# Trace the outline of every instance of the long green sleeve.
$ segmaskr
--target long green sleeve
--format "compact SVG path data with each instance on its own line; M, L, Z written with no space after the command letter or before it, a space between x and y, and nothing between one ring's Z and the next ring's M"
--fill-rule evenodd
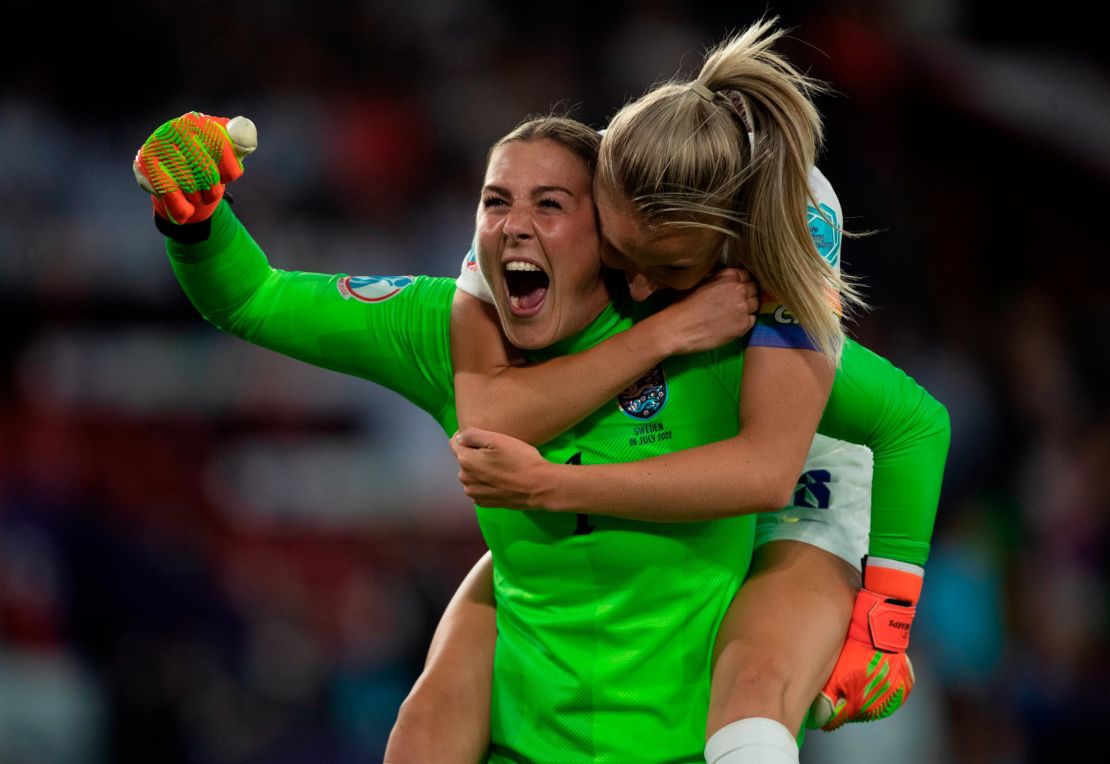
M950 422L946 408L906 374L888 361L854 342L849 340L819 429L824 435L867 445L875 456L869 555L924 565L928 555L950 438Z
M264 253L224 202L213 215L209 239L198 244L183 244L167 239L167 248L173 269L188 298L205 318L224 331L261 346L322 367L368 379L397 392L431 414L448 431L456 427L448 326L455 280L424 277L372 279L277 270L270 266Z

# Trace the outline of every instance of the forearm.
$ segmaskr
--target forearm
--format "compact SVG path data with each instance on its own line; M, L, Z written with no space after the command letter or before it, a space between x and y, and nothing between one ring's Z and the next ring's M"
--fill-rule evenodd
M950 437L950 424L947 410L927 393L921 401L922 417L919 426L895 449L875 453L872 518L868 553L872 556L896 560L924 566L928 556L938 505Z
M507 434L534 445L543 443L572 427L604 405L673 352L657 314L593 347L576 354L552 358L539 363L525 364L512 361L512 351L505 347L491 310L473 298L457 296L453 311L453 357L456 363L455 381L460 428L473 427Z
M412 278L352 280L341 275L272 269L263 251L224 203L211 218L211 231L206 239L190 244L167 240L167 248L173 270L187 296L204 317L227 333L307 363L367 379L396 391L437 417L451 403L448 325L452 283L445 279ZM359 299L350 284L370 282L370 286L383 281L394 288L391 297L371 301Z
M266 283L273 271L265 255L232 213L227 203L222 202L208 223L194 225L209 225L210 229L207 237L201 241L185 244L167 237L166 245L172 268L184 292L202 316L224 331L239 334L246 328L235 326L235 317L240 310Z
M758 370L742 382L739 434L713 443L632 462L602 465L561 465L535 460L518 463L500 457L499 446L475 453L473 458L461 458L469 494L481 503L486 499L514 503L490 505L616 516L662 522L696 521L781 509L788 501L803 466L832 380L832 369L820 354L810 351L763 348ZM783 396L776 380L791 379L791 396ZM488 487L508 489L486 491Z
M536 479L536 489L530 507L563 512L601 514L660 522L700 521L781 509L787 502L798 475L798 469L770 456L746 435L742 434L723 441L635 462L599 465L573 465L545 464Z
M949 417L944 407L915 381L888 361L854 342L849 341L819 431L834 438L867 445L874 453L874 470L869 554L923 566L928 555L950 437Z
M424 670L400 710L386 749L385 762L400 764L448 761L464 764L484 761L488 750L491 681L496 631L496 616L492 588L492 562L488 552L472 569L447 607L433 637Z
M485 396L497 405L474 407L464 415L460 404L460 427L469 425L509 434L533 445L544 443L572 427L607 403L668 356L663 342L650 334L642 322L599 345L577 354L550 359L542 363L502 368L486 382Z

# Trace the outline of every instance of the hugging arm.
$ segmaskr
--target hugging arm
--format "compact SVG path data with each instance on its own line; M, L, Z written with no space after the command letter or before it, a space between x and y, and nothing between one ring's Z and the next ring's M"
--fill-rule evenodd
M805 460L835 373L823 355L811 350L750 347L747 371L742 382L739 434L725 440L632 463L576 466L549 464L535 450L501 434L475 430L464 431L453 444L468 495L482 505L579 513L596 513L662 522L704 520L779 509L787 503ZM789 395L783 395L782 380L789 380Z
M656 365L671 355L693 353L715 348L750 331L757 302L755 288L746 272L729 269L720 273L685 298L591 348L569 356L554 357L537 364L526 364L521 352L506 343L493 306L459 290L452 308L452 356L460 428L474 427L508 434L533 445L544 443L587 417Z

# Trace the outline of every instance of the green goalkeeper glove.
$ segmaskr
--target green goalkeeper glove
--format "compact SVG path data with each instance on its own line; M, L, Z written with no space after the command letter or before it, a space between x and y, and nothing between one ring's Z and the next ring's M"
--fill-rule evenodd
M242 159L257 148L257 132L253 123L245 117L225 118L190 112L163 124L144 143L137 153L132 167L138 184L151 195L156 214L176 224L197 223L208 219L224 195L225 185L243 174Z

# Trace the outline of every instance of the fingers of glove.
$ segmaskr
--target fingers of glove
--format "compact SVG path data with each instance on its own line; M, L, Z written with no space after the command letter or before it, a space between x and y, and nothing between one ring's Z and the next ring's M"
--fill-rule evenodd
M212 188L185 195L189 203L193 205L195 211L183 222L190 223L197 223L210 218L223 197L225 188L223 184L218 184Z
M222 183L211 188L202 190L198 192L201 203L205 206L213 206L221 200L224 194L225 188Z
M182 224L186 222L194 215L196 208L181 190L175 190L168 193L152 197L154 204L155 211L175 223Z
M821 728L830 723L836 712L836 708L832 698L824 692L820 692L814 700L806 717L806 726L811 729ZM844 702L842 699L838 701L842 706Z
M861 682L858 676L849 677L841 687L831 690L837 698L834 708L834 714L820 727L826 731L835 730L844 724L874 721L890 716L903 706L913 687L913 676L912 665L903 653L890 657L877 666L875 672L869 672L864 678L867 682ZM831 691L827 685L821 694L826 695Z
M220 143L220 153L217 166L221 183L226 184L238 179L244 172L243 165L229 136L228 138Z
M207 219L212 215L223 196L225 187L221 184L210 189L189 193L177 191L161 196L153 196L152 199L155 212L177 224L197 223Z
M220 182L221 176L220 164L230 143L225 126L228 119L190 112L163 125L151 138L159 140L164 147L165 156L160 158L181 184L183 189L188 192L209 188Z
M242 159L257 149L257 129L252 121L242 116L231 118L206 116L207 122L203 128L206 134L206 145L212 158L216 161L220 180L224 184L231 182L242 176L244 169Z
M182 135L166 134L159 137L157 132L142 148L136 161L139 170L147 179L156 194L164 195L177 191L188 193L212 187L220 182L219 172L215 163L207 153L198 137L192 134Z
M156 193L154 187L144 173L140 165L141 149L139 150L132 165L134 177L141 188L152 195Z

